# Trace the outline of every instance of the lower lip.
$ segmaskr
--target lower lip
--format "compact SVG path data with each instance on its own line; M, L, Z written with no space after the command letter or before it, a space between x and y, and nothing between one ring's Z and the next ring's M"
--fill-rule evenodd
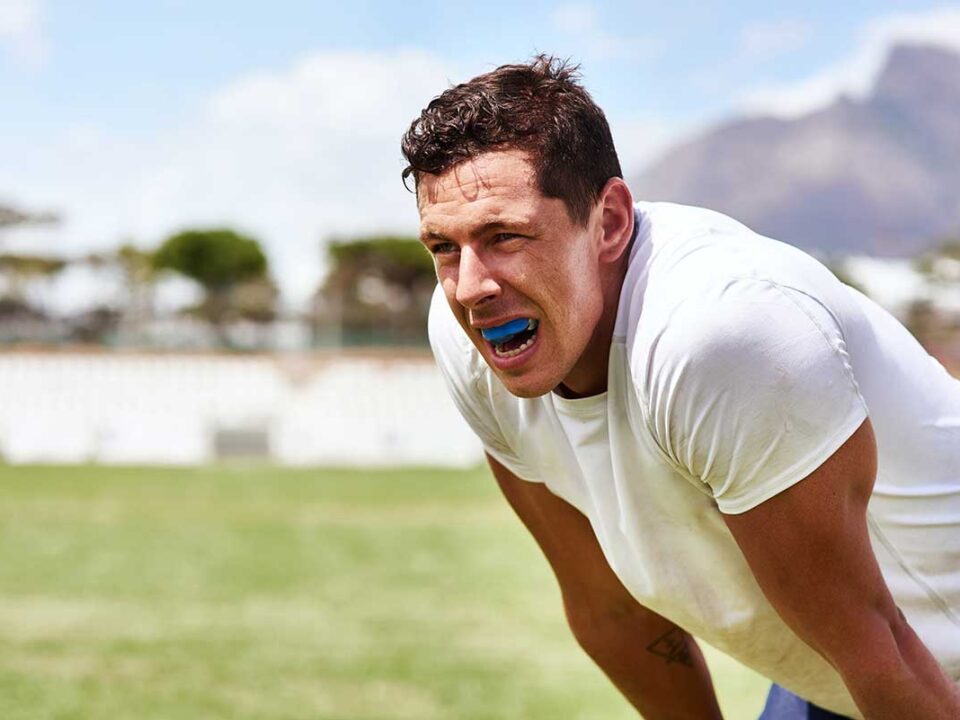
M491 342L485 341L489 350L489 356L493 365L498 369L503 370L510 370L526 362L539 346L540 342L540 332L538 331L532 344L524 350L516 355L508 357L504 357L497 355Z

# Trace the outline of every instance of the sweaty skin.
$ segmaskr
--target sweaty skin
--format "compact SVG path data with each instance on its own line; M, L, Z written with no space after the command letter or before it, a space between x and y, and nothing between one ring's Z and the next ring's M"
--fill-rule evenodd
M434 255L439 280L453 314L489 366L513 395L533 398L554 390L570 396L594 394L605 390L607 365L617 303L628 260L626 251L633 229L632 198L623 180L612 177L603 188L585 225L572 220L563 199L545 197L536 186L534 170L525 153L515 149L487 153L463 162L438 175L422 175L418 188L422 241ZM499 357L481 331L520 318L537 320L536 341L515 357Z

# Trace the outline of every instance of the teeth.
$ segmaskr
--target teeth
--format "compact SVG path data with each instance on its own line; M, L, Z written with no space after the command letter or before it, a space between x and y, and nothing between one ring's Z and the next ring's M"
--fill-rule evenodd
M512 350L506 351L501 350L502 345L494 345L495 352L498 357L507 358L515 356L522 352L533 344L537 335L533 335L520 346ZM537 322L531 319L529 329L535 329Z

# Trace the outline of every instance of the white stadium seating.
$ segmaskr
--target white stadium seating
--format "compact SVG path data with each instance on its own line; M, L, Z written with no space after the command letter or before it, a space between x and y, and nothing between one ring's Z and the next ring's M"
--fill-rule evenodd
M10 352L0 355L0 454L9 463L203 464L221 459L249 457L286 465L418 465L469 466L482 460L481 448L452 405L430 356L408 353L350 353L307 356Z

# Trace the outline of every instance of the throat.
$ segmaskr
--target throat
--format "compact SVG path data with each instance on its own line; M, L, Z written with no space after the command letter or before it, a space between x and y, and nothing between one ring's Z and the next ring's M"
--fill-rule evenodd
M610 323L605 326L598 325L587 345L585 350L569 373L554 390L560 396L569 399L583 398L601 394L607 391L609 378L609 367L612 347L613 327Z
M566 383L562 383L555 388L553 392L565 399L580 399L599 395L607 391L607 386L606 377L604 377L603 382L583 392L571 389Z

